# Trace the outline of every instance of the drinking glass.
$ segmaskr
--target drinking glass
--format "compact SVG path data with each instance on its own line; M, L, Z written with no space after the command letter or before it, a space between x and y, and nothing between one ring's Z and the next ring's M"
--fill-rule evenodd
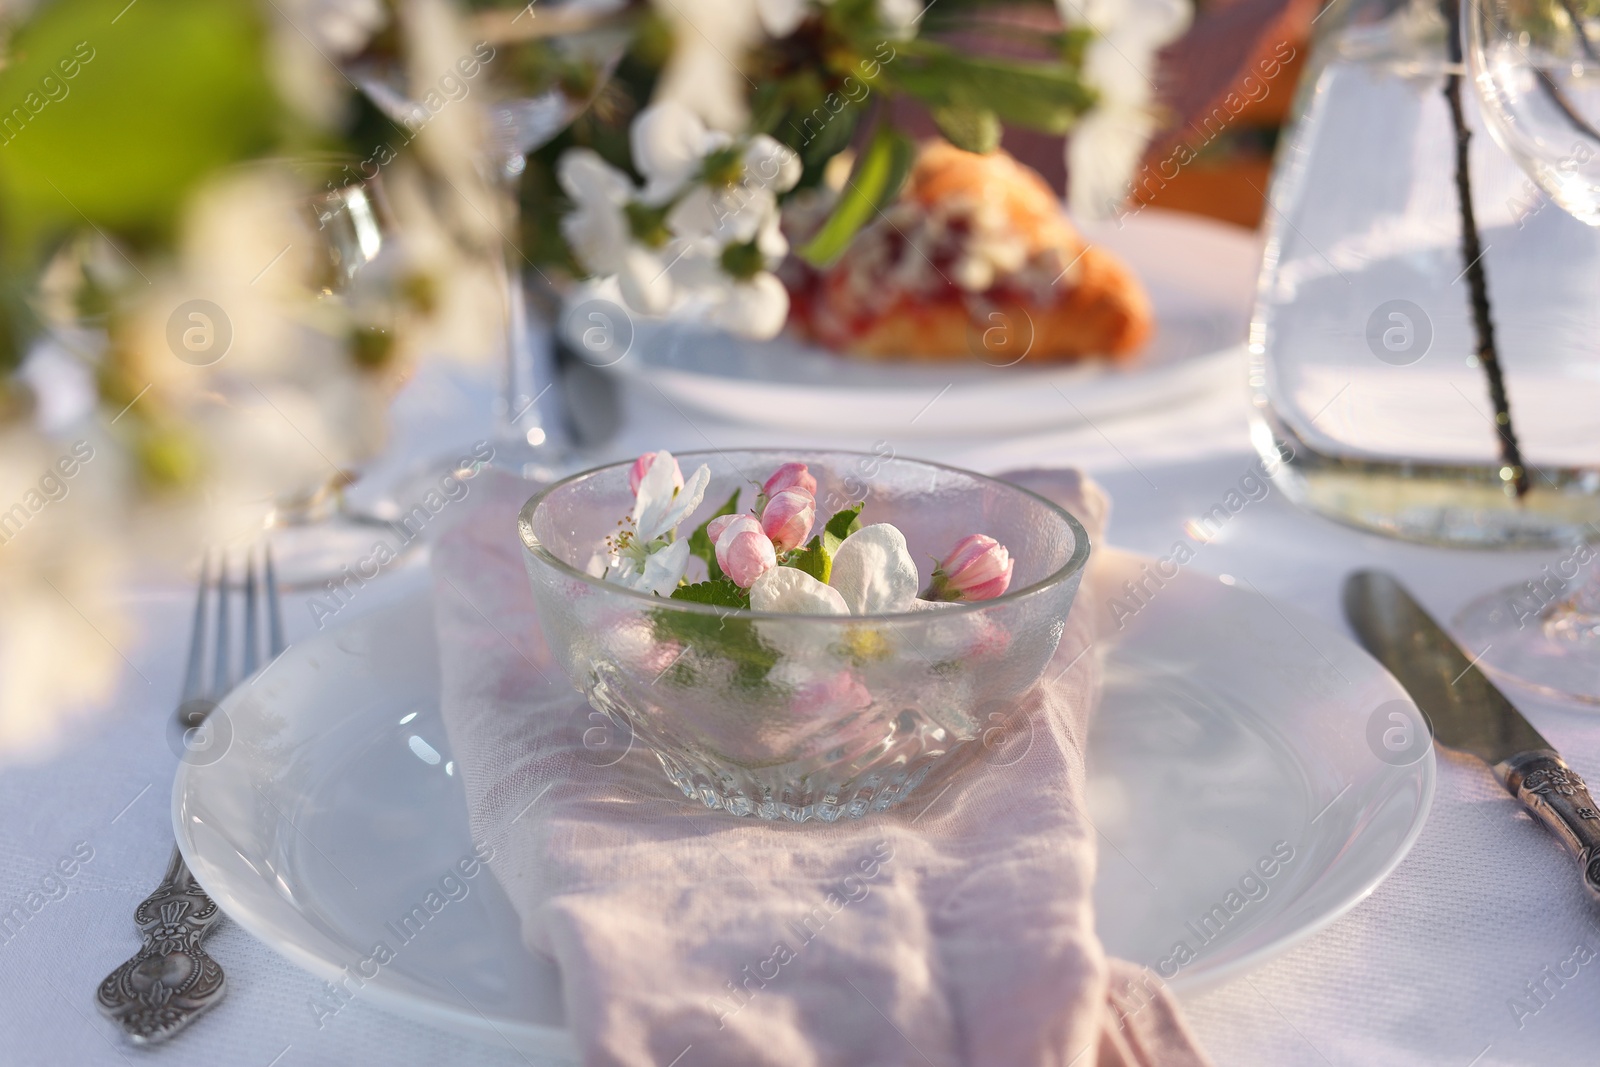
M538 4L509 2L482 6L471 15L470 28L477 39L494 48L493 58L484 63L482 77L490 97L486 109L490 125L485 171L496 193L496 226L502 238L501 278L505 311L506 359L491 441L494 447L493 465L533 480L547 480L576 464L556 403L553 325L560 300L535 266L532 279L523 274L528 261L520 247L519 186L528 154L558 135L595 99L621 58L629 40L629 21L640 6L630 0L539 0ZM418 96L429 87L413 85L397 51L380 39L344 63L346 73L380 112L408 129L416 129L430 114Z
M1480 100L1484 123L1495 141L1551 201L1589 226L1600 226L1600 57L1600 9L1584 0L1463 0L1462 13L1467 63ZM1457 615L1455 626L1488 668L1551 694L1600 703L1600 578L1590 566L1596 551L1581 541L1537 577L1477 598ZM1600 362L1600 346L1591 340L1577 343L1588 362ZM1592 521L1581 535L1600 533ZM1592 283L1582 300L1592 305ZM1562 257L1562 249L1551 248L1551 258Z
M891 522L904 532L912 558L922 560L919 588L931 580L934 560L971 530L984 529L1008 546L1016 563L1010 589L995 598L890 614L854 615L776 614L660 597L603 580L598 551L633 505L629 461L576 474L531 497L518 519L528 577L554 657L592 706L653 750L668 777L687 797L732 814L805 822L856 818L897 805L930 774L988 756L992 737L1025 727L1059 641L1091 551L1085 528L1070 513L1030 491L967 471L904 458L875 461L870 494L861 486L862 453L719 451L679 455L685 468L705 463L712 477L703 502L681 529L696 527L733 493L751 500L767 473L788 460L803 460L817 481L819 499L860 500L865 524Z
M1584 13L1575 0L1463 0L1467 60L1481 103L1486 127L1498 145L1511 156L1550 199L1587 225L1600 225L1600 79L1600 59L1595 41L1600 38L1600 7Z
M312 300L358 301L364 307L357 345L381 359L395 346L406 344L409 313L391 284L362 285L364 272L386 251L395 254L398 236L379 178L327 188L299 205L315 249L309 279ZM346 490L361 478L360 464L332 471L326 478L275 498L265 520L282 586L292 589L309 588L341 575L341 569L370 554L381 544L397 559L418 542L404 536L394 524L351 506ZM313 188L319 176L339 172L341 159L287 160L288 168Z

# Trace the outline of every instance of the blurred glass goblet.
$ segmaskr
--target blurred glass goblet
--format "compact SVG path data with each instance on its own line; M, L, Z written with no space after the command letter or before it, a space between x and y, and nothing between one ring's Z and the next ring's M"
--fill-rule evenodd
M312 304L326 304L345 332L344 355L359 367L374 371L404 364L417 310L409 305L407 279L393 276L392 264L400 258L399 239L379 178L342 185L324 183L325 190L299 205L314 244L306 280ZM281 582L286 588L307 588L341 576L346 569L377 554L396 560L420 542L394 523L351 507L345 490L362 478L360 468L335 467L324 480L276 497L266 519ZM296 160L289 165L302 179L332 172L336 161ZM387 391L391 399L404 375L393 377Z
M1554 202L1589 225L1600 225L1600 49L1600 6L1589 0L1463 0L1463 19L1467 61L1482 104L1482 113L1491 136Z
M1463 49L1488 131L1499 146L1519 164L1531 181L1565 211L1591 226L1600 226L1600 5L1591 0L1462 0ZM1459 635L1490 670L1553 695L1600 703L1600 574L1583 572L1597 556L1588 546L1576 546L1567 557L1532 580L1494 591L1469 603L1454 620Z
M502 5L481 5L469 18L474 38L494 49L480 73L488 92L489 144L488 175L498 195L496 227L501 237L507 356L493 434L494 465L536 480L547 480L575 465L557 402L552 330L559 299L535 267L535 278L524 278L524 267L530 265L520 246L519 182L526 167L526 155L556 137L596 98L630 42L630 21L642 6L635 0L541 0L536 4L509 1ZM417 130L432 115L399 52L380 37L344 63L346 73L380 111L407 130ZM543 323L529 321L534 313Z

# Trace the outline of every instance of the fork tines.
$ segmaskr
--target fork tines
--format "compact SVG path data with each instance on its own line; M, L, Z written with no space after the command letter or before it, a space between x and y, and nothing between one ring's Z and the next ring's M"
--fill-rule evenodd
M192 625L192 633L177 719L187 735L201 724L215 703L236 685L276 658L285 648L278 588L269 546L247 547L243 554L243 605L237 609L232 600L232 562L226 550L207 550L202 557ZM234 615L239 614L239 636L235 638ZM206 659L210 659L211 671L206 673Z

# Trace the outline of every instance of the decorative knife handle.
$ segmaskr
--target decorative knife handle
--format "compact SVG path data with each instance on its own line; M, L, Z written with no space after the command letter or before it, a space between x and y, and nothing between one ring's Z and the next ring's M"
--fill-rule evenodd
M1585 886L1600 898L1600 806L1593 800L1583 779L1554 752L1546 750L1519 754L1496 765L1493 771L1510 793L1523 803L1582 863Z
M140 951L101 981L96 1000L102 1013L120 1024L134 1044L154 1044L166 1040L220 1000L226 991L223 969L200 947L203 938L222 913L188 871L180 853L175 848L165 878L157 890L137 906L134 917L144 939Z

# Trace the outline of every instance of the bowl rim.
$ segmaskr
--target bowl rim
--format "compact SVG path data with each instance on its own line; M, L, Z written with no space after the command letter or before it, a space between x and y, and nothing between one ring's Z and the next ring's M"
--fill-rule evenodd
M599 465L568 475L540 489L527 500L519 512L517 523L520 540L527 555L565 575L612 594L622 595L661 608L723 618L779 620L839 626L865 622L906 622L980 611L1044 593L1083 572L1092 548L1086 529L1074 514L1042 495L1017 484L963 468L914 457L893 456L887 462L907 462L993 483L1032 498L1062 518L1074 537L1074 551L1059 569L1029 585L986 600L942 602L947 605L932 613L926 610L860 615L820 615L757 611L752 609L723 607L663 597L612 583L574 567L548 550L532 531L532 516L549 495L569 484L614 469L632 467L633 459ZM727 458L728 452L762 454L793 459L809 455L885 459L880 453L826 448L711 448L672 454L679 461L709 457Z

